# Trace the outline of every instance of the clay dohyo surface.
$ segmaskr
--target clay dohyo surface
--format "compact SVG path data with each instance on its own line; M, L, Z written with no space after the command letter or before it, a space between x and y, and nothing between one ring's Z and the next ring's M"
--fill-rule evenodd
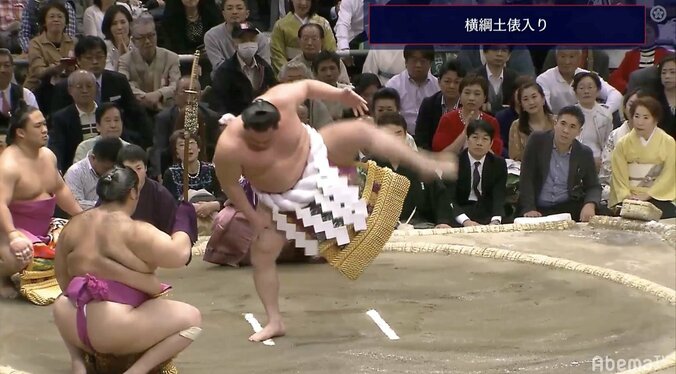
M348 281L327 265L281 265L281 304L289 335L275 340L275 347L246 341L252 330L242 314L253 313L262 324L266 319L254 289L250 268L220 268L195 258L189 268L160 272L161 278L175 287L172 298L194 304L203 312L203 334L176 362L182 373L591 373L594 360L604 360L605 368L622 360L653 360L671 354L676 345L676 309L668 302L610 281L579 273L528 264L458 255L382 253L357 281ZM654 234L581 227L566 231L481 234L455 234L447 236L393 237L392 241L446 243L499 248L563 258L629 273L673 289L676 285L676 251ZM16 301L0 304L0 364L35 374L69 372L68 356L55 328L50 309ZM364 312L375 308L401 338L390 341Z

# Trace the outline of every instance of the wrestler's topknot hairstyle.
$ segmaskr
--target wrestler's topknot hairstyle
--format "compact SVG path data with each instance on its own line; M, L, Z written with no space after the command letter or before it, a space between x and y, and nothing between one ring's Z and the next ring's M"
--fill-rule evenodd
M9 120L9 127L6 140L7 145L10 145L14 143L16 139L18 129L24 129L28 123L30 114L38 110L38 109L32 106L27 105L23 99L20 99L17 106L17 109L14 113L10 114L11 116Z
M111 202L124 203L126 200L128 195L133 188L138 188L139 179L135 171L130 168L126 167L115 166L115 167L100 177L99 182L98 180L96 191L102 203L113 203Z
M280 118L281 118L279 110L271 103L262 99L256 99L246 108L244 110L241 114L244 129L249 130L253 130L257 132L264 132L270 129L278 129Z

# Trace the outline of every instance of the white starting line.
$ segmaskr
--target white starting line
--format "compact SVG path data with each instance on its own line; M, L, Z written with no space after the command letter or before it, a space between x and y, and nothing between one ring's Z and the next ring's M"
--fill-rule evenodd
M262 327L255 317L252 313L246 313L244 316L245 320L252 326L254 332L257 333L261 331ZM265 345L272 346L276 345L272 339L268 339L262 342Z
M399 337L386 321L384 321L377 311L372 309L366 312L366 313L376 324L385 335L391 340L399 340Z

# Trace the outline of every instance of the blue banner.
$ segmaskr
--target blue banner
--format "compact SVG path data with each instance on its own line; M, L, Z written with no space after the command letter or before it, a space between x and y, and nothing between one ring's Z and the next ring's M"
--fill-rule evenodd
M527 45L637 46L645 44L646 10L645 6L583 6L577 5L567 6L532 6L528 5L494 6L422 5L381 5L369 4L368 20L369 44L374 46L416 44L447 45L477 45L494 44Z

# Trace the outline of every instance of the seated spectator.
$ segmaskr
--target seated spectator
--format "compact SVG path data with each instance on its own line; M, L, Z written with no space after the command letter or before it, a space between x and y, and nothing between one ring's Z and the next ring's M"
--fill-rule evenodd
M100 138L94 145L93 149L84 159L80 160L69 167L64 176L65 182L73 194L74 198L83 210L87 210L95 207L99 198L96 189L100 177L114 167L119 152L123 145L119 138Z
M658 99L663 109L662 120L659 125L663 130L673 138L676 138L676 55L672 54L663 59L658 68L658 75L660 80L657 86Z
M140 147L134 144L122 147L118 155L117 163L122 166L128 167L134 170L137 174L139 178L138 191L139 189L138 203L135 211L131 218L149 223L165 233L171 235L177 206L177 202L169 191L158 182L147 177L147 153Z
M305 79L313 79L313 75L310 69L305 64L294 61L290 61L283 66L278 75L279 82L285 83ZM332 118L325 104L320 100L307 99L305 103L309 110L310 121L308 124L313 128L318 129L327 124L332 123Z
M485 109L486 112L493 115L503 108L508 106L509 101L512 99L514 92L518 87L514 86L518 75L515 71L505 67L511 56L512 47L504 45L483 46L486 63L473 71L474 74L479 75L488 81L489 85L487 105Z
M384 87L390 79L406 70L406 65L403 53L403 50L390 50L372 49L368 51L368 53L361 73L369 73L376 74Z
M629 76L629 80L627 88L627 91L634 91L638 89L646 89L650 91L658 92L659 91L658 87L660 86L660 78L657 65L651 67L643 68L632 72Z
M116 0L94 0L92 5L86 8L83 15L83 34L89 36L96 36L103 39L105 36L102 31L102 24L105 12L113 5L116 3Z
M652 20L646 20L646 45L641 47L635 48L625 53L624 57L618 68L610 74L609 83L622 93L626 92L630 74L636 70L650 67L657 66L663 58L669 54L669 50L654 43L656 42L658 33L657 26Z
M301 53L300 53L290 61L299 61L303 63L307 66L312 69L313 62L322 51L325 35L324 30L319 24L313 23L308 23L301 26L298 31L298 35ZM350 81L346 67L342 60L339 59L339 74L337 77L337 82L344 84L349 84Z
M562 108L566 106L575 105L577 101L572 85L573 77L580 72L587 72L589 71L578 67L580 62L582 50L573 50L561 48L557 48L555 53L556 57L556 66L549 69L538 76L536 81L544 90L546 100L553 112L556 113ZM611 113L621 109L622 94L601 78L601 88L598 96L608 107Z
M472 120L481 119L487 122L493 126L495 130L495 135L491 147L492 152L497 155L501 155L503 144L500 134L499 124L495 118L481 110L487 99L488 83L483 77L475 75L468 75L462 79L460 86L460 107L443 115L440 120L432 141L432 151L437 152L448 152L459 154L467 145L466 127Z
M96 79L91 72L84 70L79 70L68 76L68 94L73 98L73 103L55 112L50 119L49 138L48 146L56 156L59 170L65 172L74 161L75 152L79 144L83 141L97 136L96 125L97 127L96 114L97 104L95 100L96 92Z
M229 113L237 116L257 97L276 84L274 74L271 67L264 59L257 55L258 49L257 37L261 33L249 22L233 26L232 36L237 48L236 54L223 63L213 73L212 91L210 108L220 114Z
M512 123L509 132L509 158L516 161L521 161L526 143L531 133L536 132L547 132L553 129L556 122L556 120L553 114L545 100L543 89L540 85L533 81L521 86L517 91L517 98L521 109L519 118Z
M662 219L676 217L676 207L673 202L676 198L676 142L663 130L657 127L662 115L662 109L658 101L649 97L643 97L636 100L630 108L633 128L630 133L619 140L612 154L612 171L611 175L609 207L613 207L628 199L647 201L662 210Z
M47 5L58 2L65 11L66 16L62 21L65 27L65 33L71 38L75 38L77 34L77 17L74 3L70 1L56 0L40 1L42 0L27 0L21 16L21 25L19 35L19 43L23 52L28 54L30 42L33 38L39 35L41 31L44 31L44 18L41 13Z
M440 91L424 99L421 103L416 121L416 128L415 139L417 146L423 149L431 150L432 146L432 140L442 115L456 109L459 104L460 94L459 87L462 79L465 75L465 71L460 66L457 60L450 60L444 64L440 70L439 81Z
M0 48L0 95L3 95L0 99L0 129L9 130L10 113L17 113L20 101L24 101L29 106L36 108L38 107L35 97L31 91L17 84L12 82L14 71L14 62L12 54L8 49Z
M373 107L370 112L376 122L379 117L385 113L389 113L393 112L401 114L401 100L398 93L394 88L384 87L375 92L373 96ZM406 143L414 149L417 150L417 146L413 137L407 131L406 136Z
M372 158L380 167L387 167L406 177L411 183L405 199L400 217L400 222L423 228L430 228L442 224L449 224L451 220L451 211L448 204L440 204L439 199L444 194L445 188L444 183L438 180L427 183L420 180L416 172L401 165L392 164L388 161ZM380 115L376 121L377 126L397 137L403 142L407 142L407 123L401 114L394 112L385 112Z
M594 165L593 153L590 148L580 143L576 138L581 133L585 118L580 107L570 106L560 110L553 131L531 134L526 145L521 166L518 206L522 215L526 217L538 217L562 213L569 213L574 221L587 222L595 215L600 203L601 190L596 169Z
M387 82L386 87L394 88L398 92L401 99L401 113L407 121L409 134L415 135L416 118L423 99L430 96L439 91L438 79L431 74L430 70L431 64L434 59L434 50L432 47L410 46L404 47L404 57L406 64L406 70L395 76Z
M536 72L530 52L527 47L518 47L510 50L510 57L505 67L517 73L517 75L526 75L532 77L536 77ZM459 51L457 57L458 61L463 69L469 72L477 69L486 64L487 60L484 47L468 47Z
M24 85L28 89L36 93L36 97L41 108L49 108L55 85L76 68L74 59L72 59L75 45L74 40L65 32L68 21L68 14L64 5L58 2L50 2L41 9L39 20L43 32L31 40L28 50L28 71Z
M298 32L301 26L308 23L315 23L320 25L324 30L325 37L322 50L331 51L335 51L337 47L335 38L329 22L323 17L317 14L317 4L318 0L291 0L291 11L282 18L276 21L271 33L271 40L270 44L272 64L273 70L276 72L280 71L283 65L301 53Z
M207 31L223 22L222 14L219 10L214 0L167 0L162 21L163 25L170 25L165 28L166 34L166 44L164 47L178 54L193 54L204 42L204 37Z
M579 49L575 62L576 62L576 66L585 70L597 73L601 78L605 80L609 79L609 56L605 50L589 48L587 49ZM557 66L559 58L557 55L559 49L551 49L548 53L545 59L542 70L545 71Z
M129 81L132 91L142 106L152 115L164 108L172 105L175 85L181 75L179 67L179 58L177 54L166 49L157 47L157 36L154 19L150 14L143 14L132 24L132 39L136 48L122 55L119 60L119 72L125 76Z
M612 116L605 105L599 104L596 100L601 87L601 82L599 77L595 73L587 72L582 72L575 75L573 82L573 88L578 99L576 106L580 107L585 117L585 125L577 139L582 143L587 146L592 150L597 170L600 170L601 154L604 145L613 129Z
M20 54L21 52L21 46L19 42L19 32L21 28L21 15L25 2L24 0L3 0L1 5L3 9L0 14L0 48L5 48L9 50L13 53Z
M528 83L535 82L531 76L520 75L515 81L515 87L517 87L509 101L509 106L502 109L495 114L495 117L499 124L500 128L500 137L505 140L503 143L503 157L508 158L509 156L509 134L513 122L517 120L522 109L521 108L518 95L518 88Z
M96 128L98 135L94 137L86 139L79 144L76 149L73 161L75 163L87 157L95 144L100 140L104 138L112 138L119 139L124 147L130 143L120 139L124 128L121 113L116 104L112 103L104 103L97 107L95 112Z
M222 12L225 22L214 27L207 31L204 37L204 42L207 55L214 71L224 62L234 56L237 49L232 36L233 26L247 21L250 14L246 1L242 0L224 0L222 3ZM269 38L263 34L256 35L256 41L258 45L258 55L262 58L269 64L271 63Z
M123 139L146 148L152 144L152 124L147 114L140 105L133 94L127 78L120 73L104 69L106 58L106 44L99 37L85 36L78 41L75 51L79 67L94 74L97 84L96 103L115 102L122 109L124 128ZM55 95L52 109L55 111L64 108L72 103L72 99L67 93L67 82L63 82L55 87Z
M336 22L334 27L338 51L347 52L350 50L359 50L368 39L368 35L365 31L364 12L364 0L347 0L345 1L335 2L336 4L332 9L331 14L336 13ZM351 68L351 73L356 74L361 72L364 64L365 56L351 56L346 59L350 62Z
M353 77L352 84L354 87L354 92L360 95L367 103L368 109L365 113L365 116L370 116L370 110L373 106L373 97L376 91L382 88L379 78L375 74L367 73L359 74ZM349 108L344 110L342 115L344 119L351 118L355 118L355 114L351 108Z
M192 135L188 142L188 176L189 200L195 207L198 217L203 218L212 218L214 214L220 211L227 198L221 188L216 173L214 165L209 162L200 161L198 157L200 150L199 139ZM165 171L163 179L163 184L178 202L183 199L184 148L185 142L183 130L177 130L171 135L170 142L176 162Z
M466 129L468 147L461 152L458 157L458 178L455 183L455 189L449 189L448 193L452 195L441 200L453 202L443 206L450 206L452 210L453 226L473 226L489 224L501 224L505 213L505 204L507 173L507 167L504 159L491 153L491 146L496 134L495 128L484 120L478 119L470 122Z
M185 91L190 88L191 79L188 75L180 78L176 84L174 96L174 105L161 111L155 118L155 125L153 129L153 145L150 152L150 176L154 179L160 177L173 161L169 143L170 136L175 130L183 129L185 122L185 113L188 97ZM208 108L206 104L200 100L200 85L198 80L193 88L198 92L196 99L198 103L198 130L201 147L200 146L199 161L212 161L217 140L220 133L218 120L220 119L220 115Z
M312 66L313 73L316 79L335 87L342 88L352 86L339 83L338 78L339 78L341 61L337 54L334 52L323 51L317 55L313 61ZM333 120L338 120L342 118L345 108L340 102L324 100L324 102Z
M120 56L134 49L134 45L131 41L131 32L132 16L126 7L119 5L113 5L108 8L105 13L102 22L102 32L105 37L105 42L107 50L107 55L105 65L105 69L114 71L118 71Z
M638 98L649 96L645 90L637 90L628 92L625 96L623 100L624 116L626 119L620 127L612 131L605 144L602 152L601 161L601 167L599 173L599 178L602 188L602 201L607 203L610 191L610 181L612 169L611 165L612 153L616 145L622 137L630 133L633 128L632 124L631 107Z

